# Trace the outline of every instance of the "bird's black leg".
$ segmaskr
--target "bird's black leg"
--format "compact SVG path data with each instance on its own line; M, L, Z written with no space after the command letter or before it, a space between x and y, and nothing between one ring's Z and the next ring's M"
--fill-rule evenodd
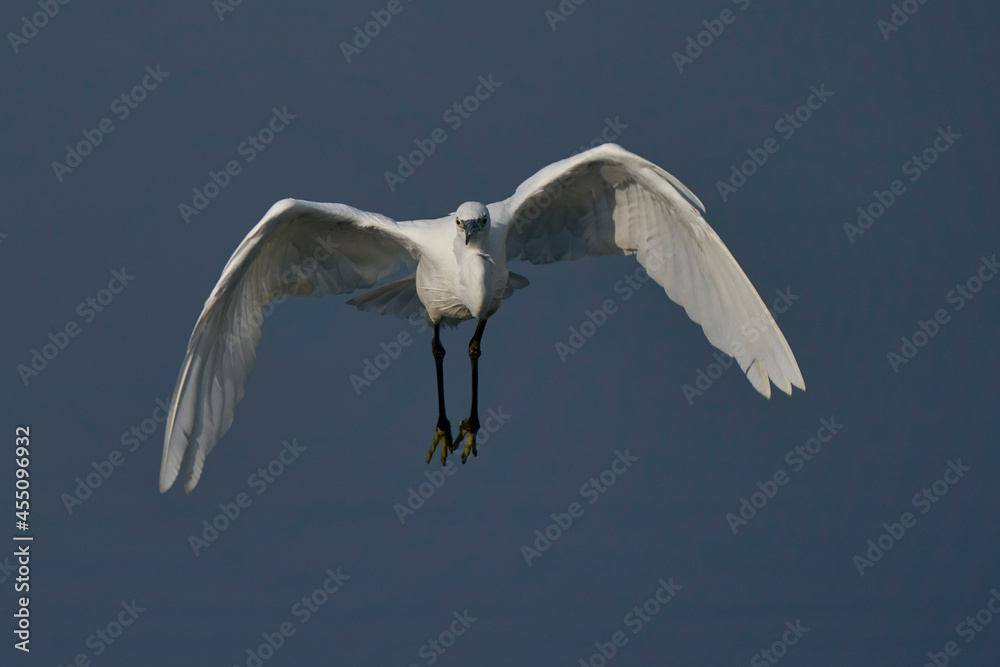
M476 442L475 438L480 426L478 418L478 359L480 355L480 343L487 320L480 319L477 328L469 346L469 354L472 372L472 401L469 419L460 422L460 430L456 440L456 446L461 442L463 435L467 435L467 442L461 459L464 464L470 452L477 457Z
M445 355L445 350L441 344L439 337L439 323L434 326L434 337L432 341L432 352L435 359L439 412L439 417L434 440L427 457L427 462L429 463L440 441L442 443L441 458L442 464L446 463L448 451L453 451L457 447L453 442L451 435L450 423L446 416L443 383L443 359Z

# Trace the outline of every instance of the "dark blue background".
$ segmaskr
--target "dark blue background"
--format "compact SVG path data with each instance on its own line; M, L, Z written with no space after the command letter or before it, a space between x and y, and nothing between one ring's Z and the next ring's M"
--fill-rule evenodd
M82 652L97 665L243 665L256 647L338 566L351 579L264 664L426 665L419 649L465 610L478 619L437 662L441 665L577 665L621 629L629 637L610 665L746 665L797 620L810 629L780 662L790 665L921 665L950 640L960 643L953 665L994 665L1000 655L1000 618L967 645L955 628L1000 586L996 346L1000 281L991 281L958 313L945 297L1000 249L994 201L998 174L997 7L991 2L928 2L886 41L875 23L893 11L887 2L757 2L587 2L552 30L545 14L558 2L412 2L349 64L339 48L382 2L243 2L221 22L210 0L177 3L71 2L18 51L0 47L3 205L0 282L6 286L2 333L5 511L13 512L13 430L21 423L32 429L32 652L15 652L9 626L16 599L9 578L2 584L6 664L64 665ZM402 526L393 508L440 466L423 464L436 418L430 336L397 319L374 317L343 306L344 297L290 300L266 321L257 367L232 428L209 458L197 490L157 492L162 426L70 514L62 499L171 393L192 327L228 256L273 202L284 197L343 202L401 219L445 215L466 199L502 200L528 175L598 137L608 117L628 125L617 142L671 171L706 202L708 218L768 303L780 288L800 297L778 320L799 362L809 390L765 400L732 368L690 404L681 390L714 361L701 330L651 282L625 302L613 285L636 267L633 257L514 269L533 280L492 318L483 341L481 406L502 408L511 418ZM715 185L806 99L811 86L825 85L834 96L725 203ZM307 449L197 558L187 539L247 487L247 477L293 438ZM188 225L177 211L270 117L274 106L298 117ZM456 426L468 405L467 325L445 336L449 415ZM735 536L724 518L780 468L790 473L789 483ZM577 353L561 363L554 346L609 297L621 308ZM392 193L382 174L439 126L450 138ZM851 560L906 510L918 523L862 577ZM952 318L897 374L885 357L940 307ZM585 514L528 568L519 549L576 500ZM908 189L866 233L850 244L842 227L899 177ZM359 397L348 380L403 330L416 340ZM117 128L60 183L50 166L107 115ZM906 181L900 166L950 125L961 137L917 183ZM82 330L26 387L16 369L72 319ZM683 589L636 635L623 624L624 616L671 576ZM681 73L670 56L728 7L737 18ZM125 120L114 118L109 105L157 64L170 75ZM99 657L86 642L132 598L146 611ZM924 516L910 502L958 458L972 469ZM502 85L454 132L441 115L490 74ZM798 473L783 460L831 416L845 427ZM593 506L579 487L608 466L620 448L639 458ZM136 278L89 324L75 310L124 266ZM35 2L6 3L0 27L16 32Z

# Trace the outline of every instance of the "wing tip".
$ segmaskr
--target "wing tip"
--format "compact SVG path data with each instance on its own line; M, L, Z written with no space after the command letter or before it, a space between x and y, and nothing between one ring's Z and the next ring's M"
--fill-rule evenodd
M190 494L198 484L202 473L203 468L204 456L198 456L185 471L184 488L186 494Z
M792 395L793 387L805 392L806 388L800 371L796 365L794 375L790 377L785 374L768 373L758 358L754 358L744 372L747 378L758 392L767 399L771 398L771 388L772 384L788 396Z
M806 390L804 381L800 373L797 373L794 377L788 377L783 375L778 378L771 377L771 382L784 393L790 397L793 393L793 388L796 388L802 391ZM778 382L779 378L782 382Z
M171 407L164 436L164 445L161 460L161 465L159 477L159 489L161 494L166 493L173 485L179 472L179 465L172 464L170 459L171 443L173 439L174 423L174 419L176 412L176 396L171 399ZM183 447L186 448L186 440Z
M159 483L159 490L161 494L165 494L173 485L176 478L176 473L171 474L167 472L165 467L161 472Z
M786 376L787 377L786 381L790 383L794 387L804 391L807 389L801 371L793 357L791 360L793 373ZM785 393L791 394L791 390Z

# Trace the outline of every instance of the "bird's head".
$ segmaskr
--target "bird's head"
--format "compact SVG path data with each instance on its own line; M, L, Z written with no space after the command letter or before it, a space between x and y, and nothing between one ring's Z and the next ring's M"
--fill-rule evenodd
M466 246L473 239L480 235L484 236L488 234L490 226L490 215L488 209L484 204L477 202L464 202L455 213L455 218L458 234L464 237Z

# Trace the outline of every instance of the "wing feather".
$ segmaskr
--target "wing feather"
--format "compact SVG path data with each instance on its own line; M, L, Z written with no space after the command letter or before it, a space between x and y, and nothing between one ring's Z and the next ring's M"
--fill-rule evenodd
M226 265L195 326L177 380L166 425L160 475L160 491L168 490L182 470L186 491L191 491L199 481L206 456L232 424L234 413L256 361L255 351L261 337L262 309L270 301L281 296L339 294L374 285L380 279L419 259L419 249L405 228L387 217L338 204L322 204L289 199L277 202L243 240Z
M789 395L792 387L806 388L792 351L750 281L716 233L701 216L705 206L680 181L656 165L613 144L606 144L545 167L518 187L514 195L499 204L507 214L505 226L507 259L543 264L587 256L633 254L673 301L684 307L690 318L701 326L709 342L735 358L755 389L770 398L770 382Z

